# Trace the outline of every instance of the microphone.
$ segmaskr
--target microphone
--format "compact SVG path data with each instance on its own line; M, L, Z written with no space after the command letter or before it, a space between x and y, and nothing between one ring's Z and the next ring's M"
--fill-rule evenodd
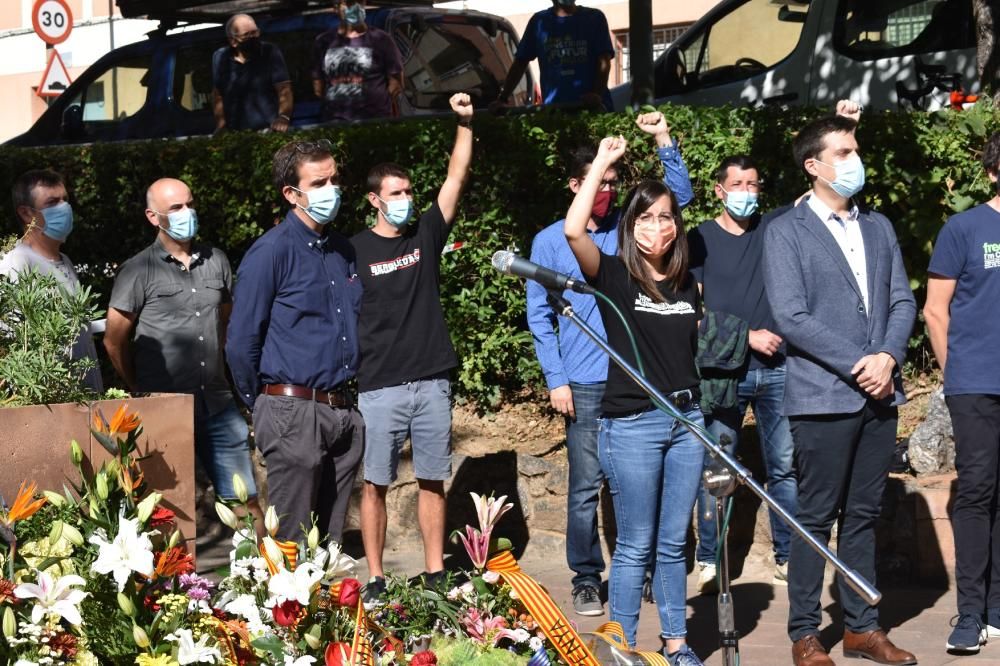
M495 253L492 258L492 266L498 271L505 274L517 276L537 282L547 289L554 289L560 291L568 289L583 294L594 295L597 291L586 283L569 276L531 262L509 251L501 250Z

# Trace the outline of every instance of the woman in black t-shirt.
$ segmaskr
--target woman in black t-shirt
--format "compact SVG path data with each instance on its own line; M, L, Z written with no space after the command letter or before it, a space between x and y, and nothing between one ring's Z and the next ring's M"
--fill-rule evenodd
M600 425L599 452L601 467L610 483L619 534L610 572L609 601L611 618L622 624L629 643L634 645L645 572L656 555L653 588L660 618L663 652L672 666L698 666L703 663L686 646L686 535L701 476L703 457L702 445L682 424L653 406L647 395L613 362L609 367ZM620 309L634 335L646 378L690 420L703 424L698 404L698 375L695 363L700 306L696 284L688 270L687 246L679 208L672 192L661 181L643 180L629 193L618 229L618 255L603 255L585 231L592 206L606 170L624 154L626 142L620 138L605 138L566 216L565 235L585 277ZM632 365L639 368L626 331L613 309L598 298L598 304L610 344Z

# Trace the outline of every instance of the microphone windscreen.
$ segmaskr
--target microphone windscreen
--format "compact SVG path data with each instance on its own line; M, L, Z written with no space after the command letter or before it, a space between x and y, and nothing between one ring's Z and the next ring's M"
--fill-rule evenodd
M504 273L508 273L511 265L515 257L514 253L507 250L499 250L492 256L492 266L498 271Z

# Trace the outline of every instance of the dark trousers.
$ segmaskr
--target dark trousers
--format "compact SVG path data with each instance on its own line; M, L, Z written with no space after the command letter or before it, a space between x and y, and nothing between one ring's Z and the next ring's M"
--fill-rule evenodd
M1000 395L971 394L947 396L946 401L951 417L955 436L957 487L952 506L952 523L955 545L958 613L980 617L990 608L1000 608L1000 512L998 508L998 464L1000 460Z
M861 411L849 414L796 416L789 419L794 445L794 461L798 485L797 518L803 526L821 542L828 543L834 522L838 523L838 556L850 567L874 584L875 578L875 525L880 513L882 496L894 449L897 424L897 408L881 406L869 401ZM796 534L791 541L788 578L789 610L788 633L795 642L808 635L817 635L821 619L821 598L825 560ZM846 629L859 633L879 628L877 610L866 603L837 576Z
M277 535L281 540L302 541L311 524L314 513L320 531L340 543L356 472L363 456L364 422L356 408L337 408L310 400L292 397L260 395L255 402L253 417L256 444L264 458L267 470L268 500L275 508L280 518L280 525Z

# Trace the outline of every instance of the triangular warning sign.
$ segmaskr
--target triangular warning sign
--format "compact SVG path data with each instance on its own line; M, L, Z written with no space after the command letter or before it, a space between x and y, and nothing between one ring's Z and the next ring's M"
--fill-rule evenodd
M69 87L71 80L69 73L59 53L56 49L52 49L52 55L50 58L37 91L37 95L41 97L55 97L59 95Z

